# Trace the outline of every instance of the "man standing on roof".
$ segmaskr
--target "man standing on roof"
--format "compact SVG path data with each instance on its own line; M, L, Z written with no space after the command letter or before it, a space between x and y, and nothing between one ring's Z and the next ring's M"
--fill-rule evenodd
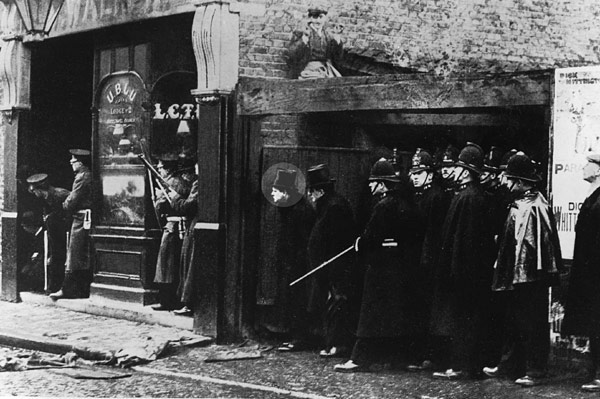
M72 156L70 162L75 175L72 190L62 204L62 208L72 215L72 221L67 253L65 276L61 289L49 295L54 300L61 298L84 298L89 297L90 286L92 279L92 272L89 260L89 233L91 222L92 190L92 176L89 168L91 151L80 149L71 149L70 152Z
M325 27L328 20L326 8L314 8L308 9L308 16L309 20L305 30L295 32L288 49L288 63L290 67L290 73L294 78L307 79L329 77L339 77L341 75L334 65L341 60L343 52L343 41L340 34L343 32L343 27L339 24L334 27L333 33L326 32Z

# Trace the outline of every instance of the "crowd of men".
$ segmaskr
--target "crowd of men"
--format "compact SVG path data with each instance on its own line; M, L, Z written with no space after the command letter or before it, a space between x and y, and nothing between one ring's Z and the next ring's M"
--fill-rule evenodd
M512 150L504 154L494 146L486 153L479 145L469 142L460 152L449 146L439 163L426 151L417 149L408 175L396 172L391 162L382 158L372 167L368 183L372 197L369 221L359 229L354 221L349 203L338 192L325 164L307 170L307 195L317 214L311 229L296 229L307 232L306 255L310 271L320 268L306 277L297 247L292 265L281 259L283 280L293 284L281 298L289 318L288 341L279 346L280 352L304 349L307 335L318 330L307 328L316 324L320 329L321 357L348 356L350 360L333 366L337 372L367 371L375 365L399 365L413 371L430 370L436 378L452 379L508 376L521 386L533 386L546 379L550 342L548 324L548 287L558 284L563 265L555 220L550 206L538 188L541 179L535 162L522 151ZM567 303L566 333L591 336L593 359L592 382L582 387L587 390L600 390L596 370L600 364L600 294L593 288L600 280L597 264L600 257L600 176L600 156L589 156L583 179L591 183L591 195L584 204L578 225L572 281ZM293 213L306 214L306 204L295 190L295 171L280 170L271 193L275 202L296 199L279 210L287 215L281 223L297 223Z

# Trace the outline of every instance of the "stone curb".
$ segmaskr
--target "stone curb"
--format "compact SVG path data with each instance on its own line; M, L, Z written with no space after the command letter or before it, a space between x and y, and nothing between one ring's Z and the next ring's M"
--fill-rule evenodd
M109 351L81 346L77 343L41 337L21 332L17 333L13 331L9 331L0 329L0 345L16 347L20 348L57 354L64 354L68 352L74 352L80 357L87 360L106 360L112 358L113 354Z

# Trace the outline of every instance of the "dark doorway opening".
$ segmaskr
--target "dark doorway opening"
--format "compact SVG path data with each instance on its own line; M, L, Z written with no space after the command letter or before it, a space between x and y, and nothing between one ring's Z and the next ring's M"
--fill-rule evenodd
M69 149L76 148L91 149L91 105L93 90L93 43L89 34L82 34L47 40L31 45L31 60L30 93L31 109L26 127L19 134L17 176L19 180L18 203L18 211L21 218L21 227L18 232L17 245L19 276L18 285L19 291L42 291L44 287L44 243L43 234L34 235L43 223L42 216L42 204L27 190L26 177L40 172L48 174L48 182L53 186L71 189L73 174L69 161Z

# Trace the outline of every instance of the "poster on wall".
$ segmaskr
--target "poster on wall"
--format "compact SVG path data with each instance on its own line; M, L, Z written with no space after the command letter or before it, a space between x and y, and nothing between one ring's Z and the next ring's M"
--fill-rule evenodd
M600 153L600 66L557 69L555 73L554 130L552 170L552 180L553 206L558 226L563 258L572 260L575 236L575 226L580 208L589 190L589 184L582 179L582 169L586 162L586 156L591 153Z

